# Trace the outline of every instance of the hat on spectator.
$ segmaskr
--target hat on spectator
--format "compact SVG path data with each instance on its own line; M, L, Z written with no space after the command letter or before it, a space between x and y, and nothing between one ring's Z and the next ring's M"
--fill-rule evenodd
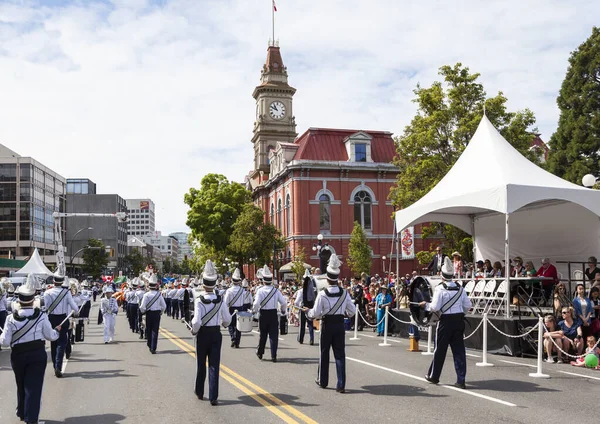
M461 255L458 251L454 251L452 254L452 256L457 256L461 257Z
M514 259L515 262L523 263L523 259L519 256L516 256Z
M449 280L453 278L454 274L454 267L452 261L449 257L445 257L444 259L444 263L442 267L442 277L447 280Z

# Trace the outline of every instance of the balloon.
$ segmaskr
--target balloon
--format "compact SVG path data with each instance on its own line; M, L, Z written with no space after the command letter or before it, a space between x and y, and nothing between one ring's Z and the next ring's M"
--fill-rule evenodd
M585 357L585 364L587 368L595 368L598 366L599 362L598 357L594 354L587 354Z

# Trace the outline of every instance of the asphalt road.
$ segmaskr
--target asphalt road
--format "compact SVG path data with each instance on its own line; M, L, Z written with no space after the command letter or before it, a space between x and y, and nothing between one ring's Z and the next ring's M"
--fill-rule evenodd
M469 351L468 360L467 391L453 387L455 376L451 357L447 359L440 386L429 385L423 377L432 357L407 351L408 340L391 338L389 347L377 346L383 340L369 331L359 332L360 341L350 341L351 333L347 333L347 394L335 393L335 365L331 365L329 389L321 389L315 385L319 345L299 345L296 341L297 327L290 327L290 334L280 337L278 363L260 361L254 356L259 334L251 333L242 336L241 349L231 349L224 329L219 405L215 406L197 399L193 392L196 366L193 350L193 338L182 323L163 316L157 355L151 355L144 342L129 330L124 314L120 313L117 319L116 342L108 345L103 344L102 327L92 322L87 329L86 341L75 346L73 355L66 364L64 377L58 380L53 374L51 365L47 366L41 417L47 424L68 423L112 424L117 423L224 423L247 422L329 423L403 422L437 423L441 421L468 423L538 423L553 418L573 416L583 423L595 421L593 401L600 392L600 372L563 365L544 365L544 372L550 375L550 379L531 378L528 374L535 371L535 360L490 355L489 361L496 365L492 368L476 367L475 363L481 361L481 352ZM0 353L0 423L18 422L14 415L16 400L14 379L10 364L10 352L3 349ZM93 306L92 316L97 315L97 305Z

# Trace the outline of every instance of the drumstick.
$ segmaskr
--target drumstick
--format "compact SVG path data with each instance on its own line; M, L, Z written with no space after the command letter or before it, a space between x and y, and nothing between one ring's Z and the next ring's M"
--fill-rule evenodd
M185 325L189 328L188 329L192 330L192 326L186 321L184 320Z

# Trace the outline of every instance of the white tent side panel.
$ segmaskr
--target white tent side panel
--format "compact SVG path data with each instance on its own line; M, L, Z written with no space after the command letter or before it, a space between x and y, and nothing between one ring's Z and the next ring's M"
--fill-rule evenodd
M518 211L510 215L510 257L521 256L525 261L532 260L536 269L540 268L540 261L542 257L549 257L566 279L566 266L557 265L555 261L586 261L589 256L598 256L600 252L600 218L588 209L573 203L560 203L537 208L527 209ZM496 214L476 218L475 223L477 254L477 260L489 259L493 262L504 260L505 216Z

